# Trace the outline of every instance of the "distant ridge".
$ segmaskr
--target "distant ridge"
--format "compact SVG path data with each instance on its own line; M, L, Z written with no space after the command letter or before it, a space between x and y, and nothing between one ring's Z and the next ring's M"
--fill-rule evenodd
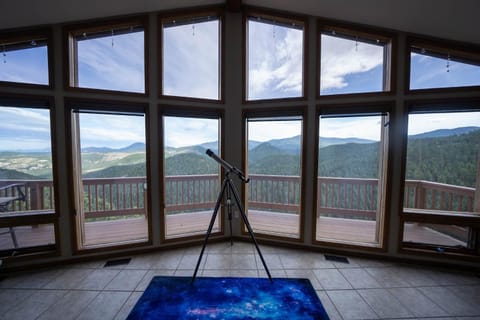
M268 144L274 147L290 153L298 153L300 146L301 136L297 136L280 139L274 139L263 142L249 140L249 150L252 150L264 144ZM472 126L449 129L441 129L409 136L410 139L419 139L445 137L459 135L469 133L476 130L480 130L480 127ZM206 149L211 149L214 153L218 154L218 141L212 141L196 145L176 148L172 147L167 147L169 153L173 152L173 154L191 152L200 154L204 153ZM107 147L91 147L83 148L81 152L94 153L125 152L144 152L146 147L144 143L138 142L125 147L116 149ZM352 143L361 144L375 143L377 141L366 139L351 137L344 138L330 137L320 137L320 148L335 145Z
M377 141L366 139L355 138L351 137L347 138L324 137L320 137L320 148L326 147L332 145L346 144L351 143L364 144L373 143L377 142Z
M433 138L446 137L460 135L469 133L476 130L480 130L480 127L470 126L468 127L462 127L451 129L441 129L423 133L409 136L410 139L416 139Z
M144 152L146 148L144 143L138 142L137 142L123 148L119 148L99 147L92 147L82 148L82 152L91 153L99 153L120 152Z
M6 169L0 168L0 179L9 180L35 180L40 179L39 177L25 173L19 171L8 169Z

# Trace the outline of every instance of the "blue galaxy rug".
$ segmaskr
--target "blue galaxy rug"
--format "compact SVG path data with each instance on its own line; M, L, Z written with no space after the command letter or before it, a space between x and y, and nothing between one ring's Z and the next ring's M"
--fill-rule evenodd
M316 293L308 279L273 278L273 282L266 278L232 278L198 277L192 285L190 277L170 277L158 276L153 278L151 282L129 315L127 319L245 319L280 319L284 320L303 319L329 319Z

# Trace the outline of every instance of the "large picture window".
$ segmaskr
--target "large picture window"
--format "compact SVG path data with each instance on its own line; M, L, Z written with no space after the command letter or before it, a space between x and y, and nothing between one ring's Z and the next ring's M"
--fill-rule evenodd
M304 97L304 90L305 36L305 22L301 20L265 15L252 12L247 15L245 25L247 41L245 50L246 60L246 101Z
M217 100L222 100L221 84L222 54L222 16L217 12L208 12L208 13L187 17L174 17L162 18L161 28L162 58L162 94L168 96Z
M26 101L17 104L3 103L0 99L0 164L0 257L12 255L13 251L20 255L23 251L32 252L46 250L54 248L56 243L55 234L56 214L54 180L52 157L52 139L50 110L47 103L30 102Z
M246 187L246 209L248 217L254 232L263 234L297 239L301 237L302 207L302 189L303 129L303 115L285 116L276 116L268 117L251 114L246 119L247 166L246 171L250 180Z
M213 212L220 187L220 169L218 163L206 155L207 148L220 155L220 143L221 121L220 114L215 115L209 114L190 116L186 112L185 115L163 115L164 161L164 192L165 210L164 214L165 228L165 239L203 235L207 230ZM212 232L220 232L222 227L222 215L220 211L213 227Z
M141 93L146 93L146 78L145 23L142 19L95 26L81 27L71 27L69 34L69 60L70 64L69 73L69 86L79 88L107 90Z
M389 91L391 86L391 53L392 39L382 35L366 33L356 29L347 29L339 27L320 24L319 28L320 68L320 96L342 94L365 93Z
M71 115L72 141L73 177L77 243L78 249L86 249L132 243L145 242L149 239L148 191L146 141L146 116L141 107L136 108L124 107L120 109L114 107L106 109L99 106L91 106L83 103L72 103ZM107 129L104 124L109 124Z
M388 113L374 113L372 114L320 114L319 119L318 174L317 181L316 229L315 240L326 242L336 242L374 246L381 246L383 242L384 219L385 213L385 199L388 134Z
M405 221L403 232L403 243L408 244L421 244L428 246L437 251L454 248L459 249L475 249L475 230L467 221L480 220L479 184L480 180L480 110L423 111L413 108L408 117L408 132L404 200ZM410 223L410 216L423 216L423 223Z

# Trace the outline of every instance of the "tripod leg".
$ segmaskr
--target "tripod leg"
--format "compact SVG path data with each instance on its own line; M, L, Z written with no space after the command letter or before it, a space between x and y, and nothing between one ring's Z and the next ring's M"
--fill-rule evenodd
M226 193L227 191L227 209L229 222L230 236L230 243L232 247L233 245L233 241L232 234L233 236L232 225L232 209L231 196L231 192L230 188L227 188Z
M240 211L240 213L249 233L259 255L263 265L269 278L272 283L272 278L265 261L259 247L255 237L247 216L246 217L245 211L242 205L237 191L229 179L229 183L228 185L231 189L233 193L237 205Z
M194 282L200 265L204 252L206 246L214 224L216 219L217 215L223 196L225 190L227 186L227 180L225 180L222 185L222 188L218 196L214 210L213 214L211 218L210 222L204 241L196 266L192 279L192 284Z

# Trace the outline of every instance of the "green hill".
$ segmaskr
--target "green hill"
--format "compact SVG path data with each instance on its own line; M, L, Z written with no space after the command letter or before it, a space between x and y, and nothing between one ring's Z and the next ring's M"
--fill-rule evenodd
M109 167L105 169L90 172L83 175L83 178L104 178L127 177L141 177L146 176L146 167L145 163L136 163L138 164L125 165L121 165Z
M0 179L5 180L37 180L41 179L39 177L28 174L14 170L0 168Z
M444 137L417 139L410 141L407 152L407 165L406 179L417 179L470 187L475 187L476 181L476 177L475 173L477 169L478 157L480 150L480 130L475 130L465 134Z
M379 142L375 143L363 144L354 143L350 143L338 145L333 145L319 149L318 176L335 177L366 178L374 178L378 177L378 156Z
M170 157L165 160L165 176L178 175L208 174L213 174L218 173L219 166L217 162L213 160L206 155L202 155L195 153L181 153Z

